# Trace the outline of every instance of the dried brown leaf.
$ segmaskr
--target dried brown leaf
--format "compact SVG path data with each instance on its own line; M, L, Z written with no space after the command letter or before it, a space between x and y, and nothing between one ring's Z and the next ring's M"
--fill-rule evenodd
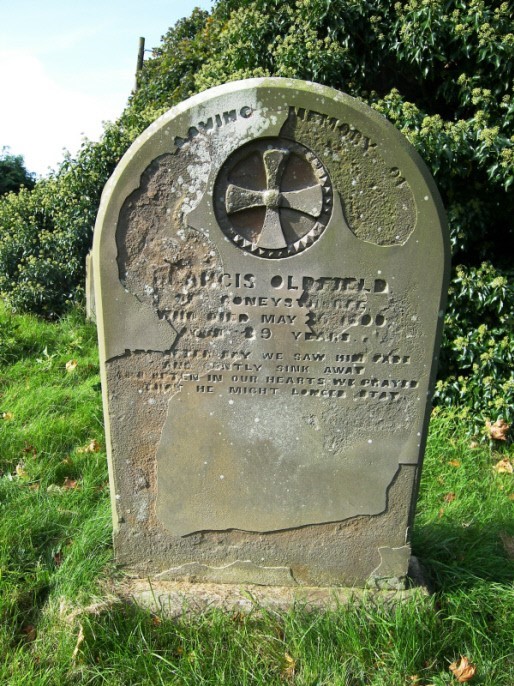
M93 439L85 446L77 449L77 453L96 453L100 451L101 450L101 446L99 442L95 439Z
M451 492L448 492L443 498L444 502L449 503L453 502L456 498L457 497L455 493Z
M508 557L512 560L514 560L514 536L509 535L505 533L500 533L500 537L505 551Z
M469 681L475 676L476 672L476 666L470 663L468 657L461 656L460 662L458 664L456 661L450 664L449 668L459 683L464 683Z
M76 489L78 486L78 482L75 480L68 477L66 477L63 484L63 489L68 490Z
M448 463L449 465L454 467L457 468L461 466L461 462L459 460L455 459L454 460L450 460Z
M509 424L502 419L498 419L496 422L492 423L490 421L486 421L486 426L487 432L490 438L494 440L502 441L506 441L508 432L510 428L510 424Z
M37 631L34 625L30 624L23 626L22 628L22 632L25 636L25 639L30 642L34 641L36 639L37 635Z
M498 462L494 465L493 469L498 473L514 473L514 467L511 461L508 457L504 457Z
M63 555L61 551L59 551L53 555L53 560L56 567L60 566L62 563L63 559Z
M284 659L282 671L282 676L290 680L294 678L296 670L296 661L290 654L286 652L284 656Z
M77 360L73 359L69 361L65 364L66 372L70 373L74 372L78 365L78 364Z

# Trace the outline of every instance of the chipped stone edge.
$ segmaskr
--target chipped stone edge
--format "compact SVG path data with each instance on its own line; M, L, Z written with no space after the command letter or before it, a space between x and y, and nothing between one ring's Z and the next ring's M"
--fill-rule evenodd
M121 581L114 582L109 591L122 601L137 605L141 609L173 619L204 614L215 609L230 613L250 614L264 611L287 612L293 609L308 611L335 611L360 604L379 605L393 609L399 604L417 598L427 597L430 593L426 585L415 580L410 588L403 589L381 588L275 586L264 586L253 584L194 583L186 581L164 581L156 579L136 579L126 578Z
M409 545L405 545L398 547L379 547L378 552L380 556L380 563L372 572L367 583L367 587L383 590L401 590L406 589L411 549ZM402 576L397 573L400 569L406 570Z
M271 567L264 567L257 565L250 560L237 560L227 565L217 567L198 562L192 562L168 569L155 575L154 580L159 581L171 581L186 580L194 583L198 582L205 583L238 583L277 586L288 586L296 584L290 568L285 566Z

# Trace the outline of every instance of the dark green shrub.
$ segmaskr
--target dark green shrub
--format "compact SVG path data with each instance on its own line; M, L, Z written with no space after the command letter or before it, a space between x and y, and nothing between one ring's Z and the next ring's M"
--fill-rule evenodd
M449 303L446 314L443 346L441 352L440 375L435 396L435 403L460 407L460 416L477 434L484 429L486 420L502 418L510 423L514 420L514 283L512 279L514 272L501 272L488 263L483 263L479 268L459 266L450 288Z
M0 196L9 192L18 192L21 187L33 188L35 183L35 175L26 169L23 156L11 154L8 147L3 147L0 153Z
M118 125L106 126L102 139L98 144L85 140L76 158L66 155L57 172L38 182L32 191L22 189L18 194L10 193L0 199L0 296L15 310L39 314L48 318L59 316L72 304L82 301L85 275L85 256L91 245L94 224L102 188L133 138L139 133Z

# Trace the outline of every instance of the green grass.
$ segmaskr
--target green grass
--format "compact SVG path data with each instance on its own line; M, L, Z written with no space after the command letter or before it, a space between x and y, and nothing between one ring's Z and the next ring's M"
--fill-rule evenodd
M414 553L422 560L435 591L430 597L417 597L393 609L374 603L325 612L308 613L301 608L282 614L260 611L244 616L215 612L174 622L105 597L105 581L117 573L112 562L110 514L95 330L77 313L56 324L0 311L0 435L0 684L9 686L186 684L384 686L457 684L447 665L464 654L479 668L471 684L506 686L514 685L514 565L501 540L514 535L514 475L494 472L493 465L513 448L506 446L496 453L489 445L473 446L452 412L437 413L432 422L413 538ZM83 450L95 440L102 446L99 452ZM66 362L77 360L75 371L66 371Z

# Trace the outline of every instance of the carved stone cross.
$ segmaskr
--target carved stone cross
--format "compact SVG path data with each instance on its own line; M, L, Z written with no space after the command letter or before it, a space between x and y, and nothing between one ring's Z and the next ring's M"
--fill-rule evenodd
M290 155L288 149L268 149L262 155L266 179L266 189L256 190L245 188L232 184L228 185L226 193L226 211L228 215L243 211L251 208L264 206L266 210L263 224L256 243L258 247L268 249L275 250L284 248L288 245L282 229L280 218L281 208L285 208L305 214L315 219L320 216L323 206L323 194L321 185L309 186L298 190L290 191L282 191L281 186L284 173L290 159Z

